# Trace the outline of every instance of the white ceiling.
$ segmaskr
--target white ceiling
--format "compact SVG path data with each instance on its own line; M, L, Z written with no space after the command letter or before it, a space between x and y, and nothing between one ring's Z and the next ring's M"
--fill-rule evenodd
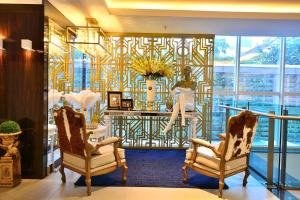
M284 1L274 0L218 0L214 1L210 0L140 0L135 0L48 0L57 8L71 21L77 25L85 25L87 17L96 18L103 29L108 32L136 32L159 33L213 33L219 35L255 35L300 36L300 0L288 0Z

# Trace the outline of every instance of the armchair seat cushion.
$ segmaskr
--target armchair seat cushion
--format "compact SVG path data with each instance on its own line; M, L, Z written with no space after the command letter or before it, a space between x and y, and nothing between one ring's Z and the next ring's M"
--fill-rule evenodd
M204 147L198 147L197 151L196 162L197 163L208 167L216 170L220 170L220 165L221 159L217 157L211 149ZM242 157L231 161L227 161L225 165L225 171L238 169L242 166L246 166L247 159L246 157ZM186 152L186 160L189 161L191 160L192 156L193 149L188 149Z
M220 170L213 169L204 165L198 163L194 163L193 166L198 168L202 170L210 172L214 174L219 175L221 174ZM242 165L237 168L230 170L225 170L225 175L227 175L235 172L239 170L245 169L248 166L244 165Z
M107 145L100 148L101 155L92 155L91 160L91 169L92 169L106 165L115 162L115 156L113 150L113 146L109 145ZM66 164L69 164L77 168L84 169L85 169L85 159L65 152L63 153L64 159L64 161L62 161ZM121 161L123 159L125 159L125 153L124 149L118 148L118 153L120 157Z

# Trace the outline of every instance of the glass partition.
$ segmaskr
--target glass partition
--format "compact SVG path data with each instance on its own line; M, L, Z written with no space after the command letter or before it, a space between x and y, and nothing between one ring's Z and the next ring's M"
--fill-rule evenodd
M300 142L299 144L300 130L300 120L288 120L287 123L288 123L287 128L287 145L286 164L286 168L284 177L286 177L282 180L282 184L288 187L300 187L300 171L298 165L299 167L300 154L299 150ZM295 113L291 111L292 110L299 111L300 107L296 107L298 108L290 108L291 113L292 114L300 116L299 112L295 114Z

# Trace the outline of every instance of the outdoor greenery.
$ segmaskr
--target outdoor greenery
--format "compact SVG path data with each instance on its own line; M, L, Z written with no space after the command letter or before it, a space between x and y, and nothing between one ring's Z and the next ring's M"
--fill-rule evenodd
M19 124L14 121L8 120L10 121L6 121L0 124L0 133L15 133L21 131Z
M298 38L287 38L286 44L287 42L286 57L286 64L291 65L300 65L300 37L296 37Z
M215 48L214 51L215 55L214 57L215 61L223 60L221 61L223 62L230 62L230 61L234 62L234 57L230 56L226 55L226 54L226 52L230 47L230 45L226 42L225 38L219 38L221 39L216 39L215 42L215 46L214 44ZM225 55L227 56L225 56L225 57L221 55Z
M252 53L256 53L256 56L252 57L249 59L241 61L241 64L279 64L280 60L280 55L279 40L276 38L268 38L263 41L263 43L254 47L243 54L244 57L248 52L248 54ZM286 64L291 65L300 65L300 37L296 38L286 38L287 45L286 52ZM222 54L226 55L226 51L230 48L230 45L226 42L225 38L215 39L215 61L221 60L226 63L226 61L234 59L230 56L221 56Z

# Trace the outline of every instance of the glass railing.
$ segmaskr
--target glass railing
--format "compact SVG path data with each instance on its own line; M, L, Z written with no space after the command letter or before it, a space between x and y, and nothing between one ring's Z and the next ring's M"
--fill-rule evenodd
M268 187L272 188L274 186L287 189L300 188L300 172L298 168L300 160L300 115L300 107L285 106L287 107L276 105L270 105L268 113L263 107L254 103L243 102L245 103L240 103L238 107L234 107L221 105L219 107L224 109L225 119L227 123L229 117L244 109L248 109L253 112L259 115L259 122L254 139L250 156L250 167L266 180Z

